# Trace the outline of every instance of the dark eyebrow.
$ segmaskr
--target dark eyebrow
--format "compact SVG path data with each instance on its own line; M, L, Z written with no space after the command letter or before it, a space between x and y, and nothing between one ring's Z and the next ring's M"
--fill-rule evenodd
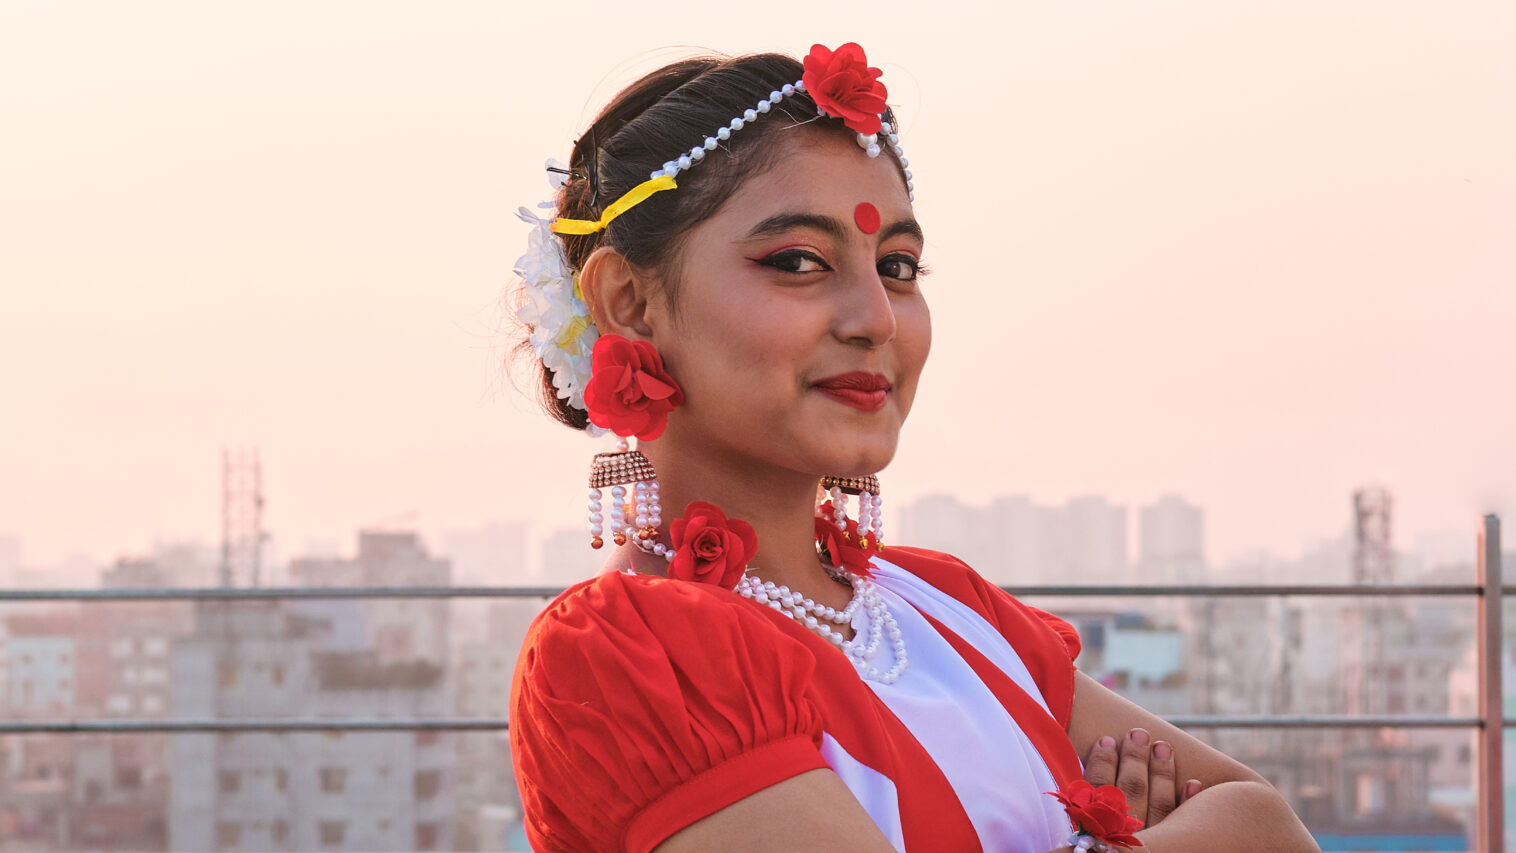
M769 217L759 222L743 239L747 240L770 236L799 228L809 228L822 232L835 239L844 239L847 234L847 228L842 222L834 218L817 214L795 213L784 213ZM898 220L883 229L878 239L882 241L901 235L912 236L924 243L924 235L918 223L913 219Z
M769 217L761 221L745 236L746 240L770 236L799 228L809 228L822 232L835 239L842 240L847 233L842 222L831 217L816 214L796 213L784 213Z
M906 219L894 222L882 230L879 239L883 241L899 235L908 235L913 237L919 242L924 243L924 233L915 219Z

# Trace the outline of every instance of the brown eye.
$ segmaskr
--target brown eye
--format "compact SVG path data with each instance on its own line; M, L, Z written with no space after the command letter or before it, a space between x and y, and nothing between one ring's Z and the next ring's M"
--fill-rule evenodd
M881 276L907 282L913 282L917 280L921 271L921 265L913 256L902 254L892 254L880 260L877 269Z
M784 272L795 273L806 273L831 270L829 266L818 256L813 253L802 250L786 250L758 259L752 259L758 263Z

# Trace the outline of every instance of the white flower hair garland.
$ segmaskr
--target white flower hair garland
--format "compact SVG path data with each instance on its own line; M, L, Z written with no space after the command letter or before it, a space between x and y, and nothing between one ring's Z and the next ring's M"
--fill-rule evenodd
M527 253L516 261L515 272L523 278L526 300L515 315L531 328L529 340L536 354L550 371L557 396L578 409L585 410L584 391L591 375L591 355L599 333L579 292L559 237L550 230L553 217L544 218L522 206L517 215L521 220L534 226L530 234ZM556 191L564 185L567 170L554 159L546 162L550 183ZM538 204L539 209L552 211L557 207L552 200Z

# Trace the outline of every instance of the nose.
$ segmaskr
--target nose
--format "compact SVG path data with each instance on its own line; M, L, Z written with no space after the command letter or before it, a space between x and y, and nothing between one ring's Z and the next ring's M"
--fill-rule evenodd
M839 280L839 292L832 327L834 337L846 344L874 349L893 341L897 332L896 317L889 290L871 262L857 268L858 272Z

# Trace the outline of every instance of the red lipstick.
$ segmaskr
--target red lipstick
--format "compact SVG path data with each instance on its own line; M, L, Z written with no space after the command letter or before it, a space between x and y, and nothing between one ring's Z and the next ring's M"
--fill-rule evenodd
M821 379L813 384L814 388L834 400L864 412L872 412L883 409L893 384L882 374L855 371Z

